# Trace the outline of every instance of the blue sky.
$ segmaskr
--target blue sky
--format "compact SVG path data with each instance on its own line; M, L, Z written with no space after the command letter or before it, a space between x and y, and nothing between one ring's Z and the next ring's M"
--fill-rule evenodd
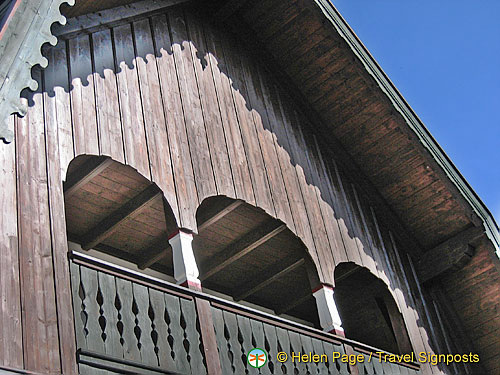
M378 62L495 217L498 224L500 220L500 20L500 0L467 1L459 0L412 0L331 0Z

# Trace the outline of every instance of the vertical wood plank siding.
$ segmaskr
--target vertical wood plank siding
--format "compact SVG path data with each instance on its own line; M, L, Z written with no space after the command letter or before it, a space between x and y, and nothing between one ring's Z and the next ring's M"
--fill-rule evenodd
M180 226L196 231L196 209L208 196L221 195L244 200L283 221L306 245L320 273L320 281L334 285L334 265L348 261L364 266L387 283L405 319L414 350L430 350L413 291L406 280L390 229L381 227L369 202L334 161L332 152L321 147L313 135L314 127L300 111L300 103L294 103L262 66L240 47L237 40L180 9L172 11L62 41L46 50L49 68L34 73L41 82L39 92L25 95L29 110L25 118L16 118L15 144L0 147L1 174L0 253L0 364L41 372L74 374L74 339L62 186L70 160L81 154L107 155L134 168L161 188ZM429 367L423 372L438 371Z
M0 315L0 364L8 367L23 368L22 332L21 321L20 291L18 245L17 198L16 185L16 156L14 147L0 147L0 203L1 207L0 216ZM14 126L14 117L10 117L10 126Z
M44 107L42 92L38 91L24 99L27 106L30 102L34 105L26 116L18 119L16 129L17 170L18 188L19 251L20 263L24 355L26 368L42 372L60 372L59 348L53 259L51 241L48 192L47 163L45 144ZM41 87L39 70L33 74Z

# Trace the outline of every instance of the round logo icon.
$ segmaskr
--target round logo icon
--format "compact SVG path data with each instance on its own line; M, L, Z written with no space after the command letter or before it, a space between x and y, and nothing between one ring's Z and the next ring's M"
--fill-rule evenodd
M247 360L249 365L255 368L260 368L266 364L267 360L267 353L261 349L259 348L254 348L248 353Z

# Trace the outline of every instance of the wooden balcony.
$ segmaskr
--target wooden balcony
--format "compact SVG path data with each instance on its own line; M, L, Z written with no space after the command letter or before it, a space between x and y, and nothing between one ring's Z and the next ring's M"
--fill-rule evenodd
M207 374L207 358L218 360L223 374L418 374L418 366L411 364L400 364L379 362L375 353L369 361L370 353L383 351L291 321L203 293L191 290L74 252L71 257L71 273L77 347L77 358L81 374ZM208 320L199 315L207 313L197 307L205 302L209 303L215 334L218 349L204 347L204 335L206 331L201 325ZM268 362L259 370L248 365L246 354L255 347L265 350L268 354ZM291 353L327 355L328 362L304 362L290 360ZM364 361L355 365L332 359L333 352L342 354L361 355ZM276 359L278 352L285 352L290 357L283 364Z

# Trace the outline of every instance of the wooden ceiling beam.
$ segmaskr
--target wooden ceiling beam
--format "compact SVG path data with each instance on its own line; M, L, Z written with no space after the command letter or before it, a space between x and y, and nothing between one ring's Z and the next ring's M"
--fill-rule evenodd
M72 173L68 175L63 187L65 198L69 198L103 171L113 162L112 159L105 157L93 157L82 165L82 166Z
M213 256L207 264L203 268L200 278L201 281L205 280L217 273L269 240L283 231L286 227L285 225L274 220L273 221L265 223L256 229L248 233Z
M162 196L161 192L157 186L152 184L105 218L93 228L86 233L82 238L82 249L87 250L93 248L97 245L102 242L116 230L120 224L131 219L152 203L155 198Z
M480 227L472 227L463 231L423 254L416 264L416 268L420 283L424 283L432 279L446 271L453 268L461 268L470 260L474 253L474 246L477 240L481 238L484 234L484 228Z
M215 223L240 206L244 202L239 200L231 202L226 205L221 209L218 205L213 209L208 211L208 212L205 216L201 218L201 222L198 226L198 233Z
M235 301L240 301L264 288L280 278L296 269L305 263L305 259L301 257L299 258L291 258L291 260L278 262L268 267L260 273L258 279L253 279L245 283L245 287L240 289L239 293L234 298Z

